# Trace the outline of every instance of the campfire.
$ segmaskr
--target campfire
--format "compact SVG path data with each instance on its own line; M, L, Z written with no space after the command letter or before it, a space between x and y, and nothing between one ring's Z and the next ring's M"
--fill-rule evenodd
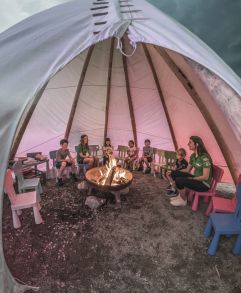
M86 172L86 180L91 184L95 186L96 188L104 190L117 191L125 188L130 185L133 179L133 176L131 172L123 168L119 165L117 163L115 159L111 159L108 165L91 169Z

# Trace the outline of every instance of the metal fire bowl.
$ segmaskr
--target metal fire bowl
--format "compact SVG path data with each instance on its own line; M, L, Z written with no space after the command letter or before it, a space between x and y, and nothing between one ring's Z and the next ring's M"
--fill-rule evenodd
M101 171L104 173L106 171L106 167L104 166L100 167L96 167L91 169L87 171L85 175L87 182L97 189L104 191L118 191L123 189L129 186L132 182L133 178L133 174L129 171L125 169L121 169L125 171L125 176L128 180L128 182L120 184L112 185L111 186L107 185L100 185L92 179L97 178L101 176L100 170Z

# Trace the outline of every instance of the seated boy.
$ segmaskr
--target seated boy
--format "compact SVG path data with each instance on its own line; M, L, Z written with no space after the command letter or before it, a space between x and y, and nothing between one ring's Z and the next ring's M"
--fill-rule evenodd
M189 163L185 160L186 154L186 150L182 148L179 148L176 153L177 159L175 165L172 170L175 171L173 170L179 171L187 168L188 164ZM169 186L167 188L167 195L171 196L175 190L174 185L174 181L171 175L172 171L167 171L165 175L169 182Z
M62 175L64 171L67 166L71 166L72 173L71 174L72 178L76 181L77 179L75 174L76 170L74 160L69 151L68 146L68 140L64 139L61 139L60 144L61 148L57 151L56 158L56 168L59 169L58 176L57 181L58 179L58 186L62 186L64 184L62 180Z
M145 173L150 173L151 171L151 167L150 165L152 161L153 157L153 149L150 145L150 141L151 140L147 139L144 141L143 154L139 161L139 166L138 171L144 171L144 164L146 168L145 170Z

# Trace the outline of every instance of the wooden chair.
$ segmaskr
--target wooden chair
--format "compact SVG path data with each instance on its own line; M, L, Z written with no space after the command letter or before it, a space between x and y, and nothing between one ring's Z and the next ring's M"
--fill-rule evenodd
M49 158L52 159L52 168L54 175L54 179L55 177L57 182L57 179L59 170L60 169L56 168L56 159L57 151L59 150L53 150L55 151L50 151L49 154ZM68 179L69 178L70 178L71 167L67 166L69 167L66 167L64 171Z
M17 213L23 209L29 208L33 208L34 217L36 225L37 224L41 224L43 221L39 211L40 209L40 205L36 197L36 191L25 193L16 194L16 193L13 186L13 179L12 172L9 168L6 173L4 187L4 191L8 196L10 200L12 213L13 225L16 229L21 227L21 223Z
M128 147L126 146L118 145L118 146L117 150L118 154L116 158L117 161L121 161L122 166L123 166L126 155L126 154Z
M97 157L98 157L98 153L100 149L99 145L89 145L90 156L91 155Z
M24 178L23 173L22 166L22 162L23 161L19 160L14 163L13 168L14 173L17 179L18 187L18 191L21 192L25 192L29 190L33 190L33 188L36 192L38 202L39 201L41 200L40 196L43 192L42 186L40 180L40 178L30 178L28 179Z
M90 156L91 154L94 158L95 159L94 166L99 166L100 155L99 157L98 153L100 149L99 145L89 145Z
M162 167L165 163L165 151L160 149L156 149L153 161L152 160L151 167L151 175L152 173L155 177L156 176L156 172L161 172L161 165ZM157 159L154 158L156 158L157 156Z

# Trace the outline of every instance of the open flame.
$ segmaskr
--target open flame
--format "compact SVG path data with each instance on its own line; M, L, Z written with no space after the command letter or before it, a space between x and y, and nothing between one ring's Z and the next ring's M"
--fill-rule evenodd
M109 164L107 165L106 166L106 172L102 172L102 170L100 170L101 177L101 181L99 181L99 184L102 185L106 185L106 182L108 178L109 177L111 172L114 170L114 173L112 181L114 184L120 182L124 180L124 181L128 180L125 176L125 170L120 167L122 166L119 166L115 158L111 158L110 156L109 160Z

